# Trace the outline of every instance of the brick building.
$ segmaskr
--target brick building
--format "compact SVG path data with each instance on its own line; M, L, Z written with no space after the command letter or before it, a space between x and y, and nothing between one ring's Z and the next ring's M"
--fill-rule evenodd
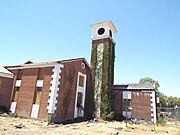
M9 108L10 106L10 101L12 86L13 78L13 74L2 66L0 66L0 106L3 107Z
M53 121L59 121L81 117L90 118L94 116L100 118L114 111L117 116L126 115L130 118L142 118L151 121L156 122L156 107L155 90L153 86L149 84L138 84L118 85L114 85L114 72L115 50L115 41L113 40L113 36L117 31L115 27L111 21L105 21L107 22L98 23L91 25L92 29L92 44L91 65L90 67L84 58L80 58L67 60L38 63L34 63L30 61L26 62L25 64L12 66L6 66L0 69L4 72L0 72L0 105L5 106L10 109L12 113L16 113L19 115L31 118L38 118Z
M136 118L143 119L149 121L156 122L156 98L155 89L152 84L148 83L142 84L138 83L140 84L136 84L118 85L114 85L114 96L113 94L114 100L114 109L116 116L121 116L122 114L125 118L126 117L126 113L128 118Z
M58 121L80 117L87 117L92 116L91 111L89 111L89 107L92 105L88 105L88 101L91 99L87 93L92 89L89 88L90 76L90 70L88 64L84 58L79 58L77 59L72 59L68 60L47 62L39 63L33 63L29 61L24 64L20 65L12 66L6 66L6 69L10 70L14 75L11 98L11 105L10 109L12 113L17 113L18 115L32 118L36 118L45 119L51 121Z

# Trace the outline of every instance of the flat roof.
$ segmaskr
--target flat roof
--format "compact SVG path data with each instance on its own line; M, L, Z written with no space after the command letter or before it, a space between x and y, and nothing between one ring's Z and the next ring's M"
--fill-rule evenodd
M154 86L150 83L136 83L134 84L118 84L114 85L114 90L155 90Z

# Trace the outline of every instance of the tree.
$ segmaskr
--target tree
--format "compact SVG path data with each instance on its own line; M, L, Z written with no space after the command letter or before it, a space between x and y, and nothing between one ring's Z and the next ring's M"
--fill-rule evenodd
M146 78L141 78L139 82L140 83L150 83L154 85L155 83L155 88L157 91L157 96L158 96L160 100L159 99L160 103L160 106L163 107L173 107L177 105L178 106L180 106L180 98L177 97L167 96L162 93L158 91L158 89L160 86L158 82L158 81L155 80L149 77L144 77Z
M159 95L160 105L162 107L167 107L168 105L167 100L167 96L161 95Z
M149 77L143 77L145 78L141 78L139 82L140 83L151 83L153 86L155 83L155 88L157 91L160 86L158 82L158 81L155 80Z

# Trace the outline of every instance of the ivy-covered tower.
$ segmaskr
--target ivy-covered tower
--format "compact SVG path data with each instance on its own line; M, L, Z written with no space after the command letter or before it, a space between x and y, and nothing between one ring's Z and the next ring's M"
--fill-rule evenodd
M108 119L108 118L111 114L113 104L112 101L112 95L114 80L114 71L115 51L115 43L113 40L113 34L117 32L117 31L112 22L111 21L108 21L104 22L98 23L91 25L92 29L92 43L91 64L91 68L93 85L94 95L94 114L96 118Z

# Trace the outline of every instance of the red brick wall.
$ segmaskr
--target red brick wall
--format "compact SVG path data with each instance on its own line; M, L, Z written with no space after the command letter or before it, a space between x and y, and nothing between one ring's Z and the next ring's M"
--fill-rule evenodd
M42 90L42 94L40 104L39 115L38 117L43 119L47 119L48 113L47 109L49 96L50 89L50 85L52 73L52 69L53 69L51 66L50 68L46 68L44 69L45 73L44 78L44 84Z
M60 82L60 87L57 106L56 115L56 120L69 119L73 119L74 115L76 93L76 89L78 74L78 72L80 72L87 75L86 97L85 100L85 116L92 116L92 98L87 98L88 94L87 93L92 89L89 89L90 85L90 70L86 65L86 68L82 70L81 63L85 61L81 60L83 61L63 62L64 68L62 70ZM33 68L35 69L23 69L21 88L20 86L20 92L17 104L16 111L17 114L27 117L30 117L34 96L36 85L37 78L38 74L38 68ZM51 83L52 70L54 67L45 68L44 69L44 84L42 90L42 94L40 102L40 107L39 111L38 118L45 119L49 118L48 117L48 112L47 110L49 95ZM13 87L12 89L14 90L16 79L17 73L18 75L18 70L13 70L14 76L15 74L14 80ZM72 74L72 80L69 80L69 79ZM67 100L64 100L66 96ZM66 101L65 105L64 101ZM12 95L13 97L13 92Z
M20 115L27 117L30 117L31 113L32 106L33 102L34 96L36 85L37 76L38 72L38 71L37 67L36 69L24 69L23 72L21 85L20 90L19 98L17 103L16 112L17 113Z
M122 91L114 91L113 96L114 96L113 100L114 98L114 108L115 116L118 117L116 116L121 116L122 114L122 99L123 95L122 97Z
M150 121L151 119L151 109L150 94L142 92L143 91L132 91L131 99L131 103L132 111L131 109L132 118L142 118ZM123 101L123 90L114 90L114 109L116 116L122 114L124 102ZM138 92L139 94L139 95L137 94Z
M88 68L82 69L81 67L81 63L84 61L72 61L74 62L61 63L65 66L64 67L62 70L60 83L60 87L57 106L56 115L56 120L71 119L75 118L74 117L75 102L76 96L76 90L77 84L78 72L80 72L84 74L88 75L87 82L89 79L90 71ZM90 86L87 86L86 93L88 93L89 87ZM86 102L85 100L85 110L87 109ZM72 80L69 80L70 76L74 76L72 78ZM87 114L86 112L85 115Z
M89 119L93 117L92 116L94 112L93 113L94 109L93 111L94 105L94 92L92 86L93 86L92 83L92 79L91 72L89 68L86 68L87 79L86 92L85 104L84 113L85 118Z
M20 69L23 70L22 80L22 84L20 89L20 93L17 105L16 112L17 113L20 115L27 117L30 117L32 106L34 97L35 87L36 89L36 84L38 73L39 68L36 68L32 69ZM43 68L44 70L44 79L43 77L44 82L42 90L42 94L40 102L40 107L39 111L38 118L45 119L47 119L48 114L47 109L49 94L50 86L52 71L53 68L51 67L46 67L48 68ZM18 70L12 70L12 71L14 75L14 80L13 87L12 89L14 90L16 79L18 72ZM12 92L12 96L11 99L12 101L13 94Z
M131 102L133 110L132 108L132 118L142 118L146 120L149 120L150 122L151 118L151 105L150 98L150 94L142 92L136 92L132 92L132 98ZM139 95L137 94L139 93Z
M11 97L10 101L12 101L14 93L15 83L16 85L16 80L18 72L18 70L11 70L11 72L12 72L14 76L11 90L12 90L11 95Z
M0 87L0 106L5 106L8 110L10 107L11 102L10 101L12 89L13 81L13 79L9 78L0 77L0 80L2 80L2 83Z

